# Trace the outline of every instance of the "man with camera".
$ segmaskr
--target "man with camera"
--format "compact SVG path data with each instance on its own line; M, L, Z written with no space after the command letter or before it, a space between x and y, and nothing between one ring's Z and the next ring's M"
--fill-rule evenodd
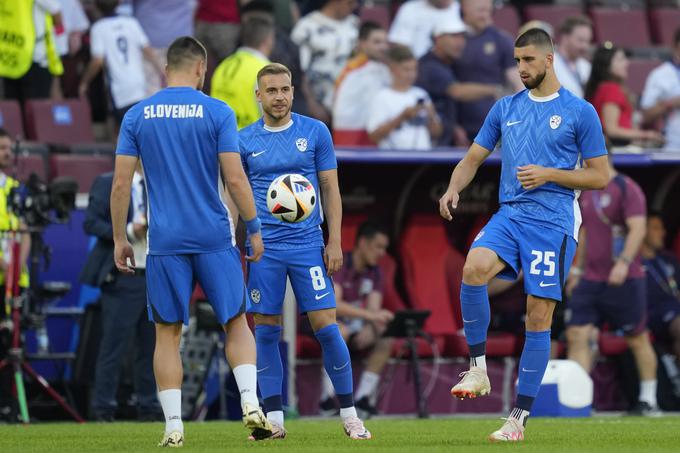
M136 272L130 276L117 271L113 258L113 231L110 214L110 199L113 177L112 173L101 174L92 185L84 226L86 233L97 237L97 242L90 254L81 275L82 282L101 288L102 320L102 336L97 360L92 408L96 419L102 422L113 421L117 405L116 397L122 365L133 338L135 346L134 371L134 385L139 420L157 420L159 413L152 362L155 342L154 325L147 319L145 270L146 252L146 197L141 166L139 163L133 179L130 208L128 214L127 234L135 255Z

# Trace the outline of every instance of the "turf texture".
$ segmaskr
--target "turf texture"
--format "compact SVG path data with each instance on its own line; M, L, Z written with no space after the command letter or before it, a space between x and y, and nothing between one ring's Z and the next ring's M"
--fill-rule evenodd
M287 423L288 436L285 440L254 442L246 440L247 433L240 423L230 422L185 423L185 451L201 452L280 451L303 452L344 452L356 450L372 451L419 452L498 451L502 449L519 449L523 452L581 452L585 451L608 452L680 452L680 417L670 416L660 418L614 417L609 416L584 419L531 419L529 423L525 441L521 445L491 444L486 440L488 434L501 426L502 420L493 418L455 418L422 420L406 419L388 419L370 420L365 424L374 435L371 441L352 441L344 435L341 424L335 420L295 420ZM17 425L0 425L0 452L110 452L126 453L150 451L159 452L157 445L163 430L162 423L135 423L89 424L56 423L25 426Z

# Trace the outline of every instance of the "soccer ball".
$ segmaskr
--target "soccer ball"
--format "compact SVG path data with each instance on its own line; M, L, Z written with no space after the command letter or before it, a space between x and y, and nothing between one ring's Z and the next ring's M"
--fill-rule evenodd
M315 188L308 179L301 175L297 174L286 174L276 178L270 185L267 192L267 206L271 214L276 218L282 221L290 223L301 222L308 218L315 208L317 203L317 198Z

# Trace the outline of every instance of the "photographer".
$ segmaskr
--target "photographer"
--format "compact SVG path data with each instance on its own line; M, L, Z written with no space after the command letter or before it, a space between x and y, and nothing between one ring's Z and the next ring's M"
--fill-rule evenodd
M134 384L139 420L158 420L158 407L152 362L155 343L154 325L147 320L145 268L146 254L146 197L141 168L139 163L133 179L132 198L128 215L128 236L135 252L136 272L132 275L121 274L116 270L113 258L113 232L110 214L110 202L113 174L107 173L99 176L92 185L84 226L86 233L97 237L97 242L90 254L81 275L81 282L101 288L102 320L102 334L96 367L94 393L92 407L96 420L102 422L113 421L117 405L116 396L121 371L125 356L133 339L135 347Z

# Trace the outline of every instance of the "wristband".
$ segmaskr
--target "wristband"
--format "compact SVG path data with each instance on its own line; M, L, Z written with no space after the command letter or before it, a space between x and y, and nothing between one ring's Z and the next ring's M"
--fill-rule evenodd
M248 221L245 221L245 224L248 235L252 235L260 232L261 228L261 222L260 220L257 216L252 219Z

